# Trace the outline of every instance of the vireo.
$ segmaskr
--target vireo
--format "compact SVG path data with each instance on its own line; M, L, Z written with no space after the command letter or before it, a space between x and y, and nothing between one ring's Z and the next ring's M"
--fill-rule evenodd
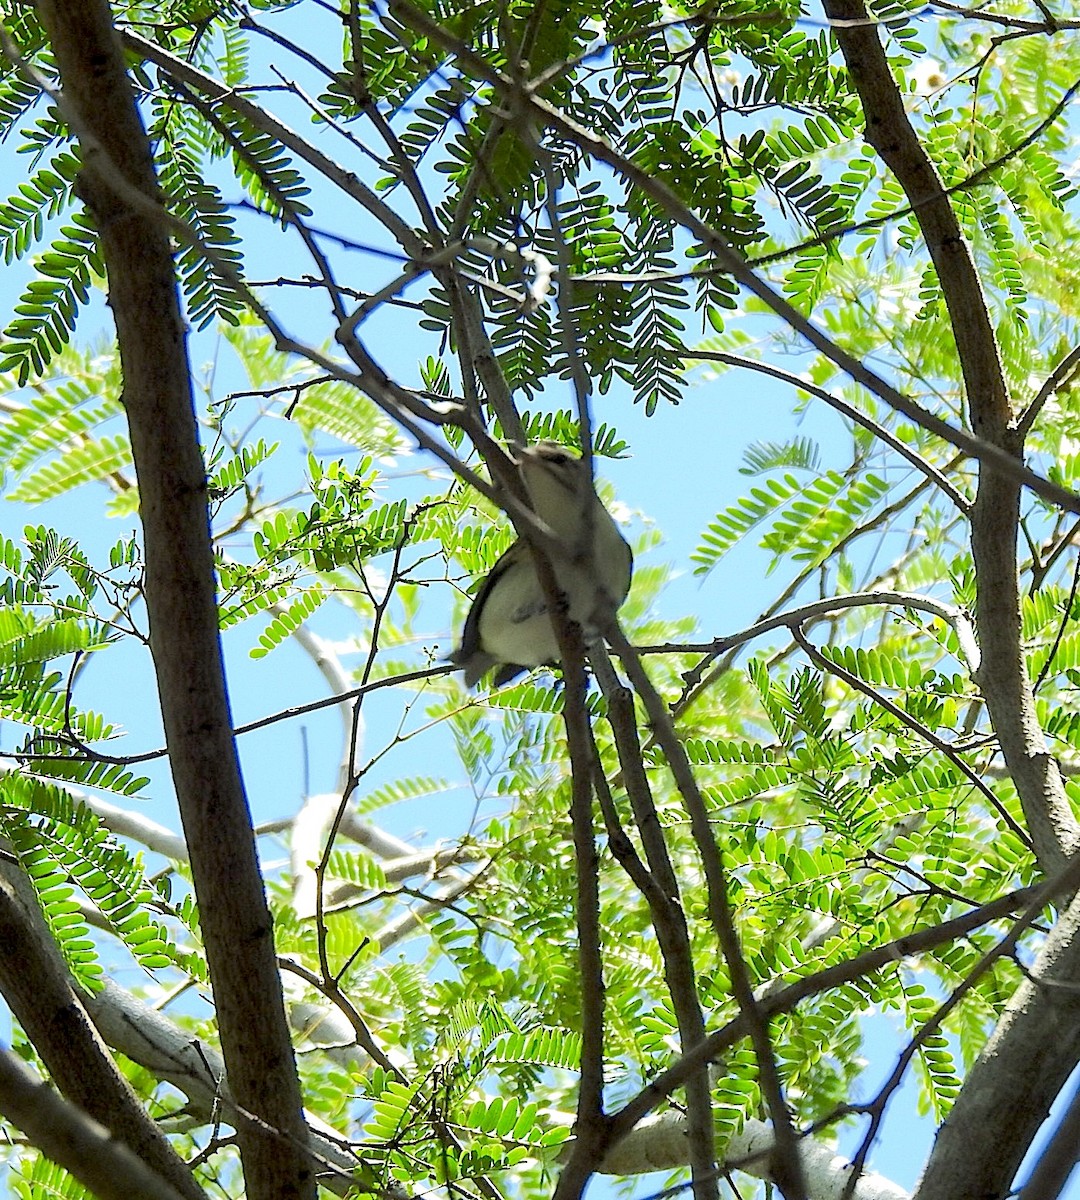
M516 461L533 511L561 539L561 549L548 551L556 581L567 599L567 617L585 628L603 599L617 608L629 592L633 561L631 549L594 491L584 463L577 455L552 442L541 442L516 454ZM466 686L474 686L489 669L496 668L493 683L499 687L532 667L559 662L558 644L529 544L519 537L494 565L477 592L466 620L460 645L450 659L463 669ZM583 546L587 529L591 535L591 547Z

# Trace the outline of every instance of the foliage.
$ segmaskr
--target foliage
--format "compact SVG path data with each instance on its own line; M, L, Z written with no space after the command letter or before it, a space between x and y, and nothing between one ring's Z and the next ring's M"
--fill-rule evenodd
M209 361L198 397L223 630L269 697L289 665L298 638L340 692L355 686L334 804L307 797L262 846L307 1108L355 1150L363 1194L547 1195L568 1151L590 1009L579 947L567 690L546 670L478 698L438 667L476 585L515 537L498 506L445 467L450 454L498 484L484 438L591 442L600 493L636 544L637 577L621 616L691 770L722 865L748 983L760 999L829 971L833 981L774 1013L768 1031L795 1126L831 1137L844 1121L872 1140L888 1088L859 1111L869 1014L885 1014L904 1033L922 1108L940 1125L1046 934L1035 924L991 971L976 969L1012 925L1009 913L840 979L856 956L929 930L1043 877L1018 787L995 769L998 744L966 633L978 583L968 537L974 461L846 376L732 277L723 244L846 352L957 429L969 419L943 285L900 185L862 138L863 108L831 34L787 3L550 5L446 0L438 5L351 6L339 25L328 6L263 0L250 6L114 4L147 120L196 354ZM112 836L110 797L131 812L148 791L167 814L168 785L130 760L147 748L81 699L84 671L107 671L125 693L125 653L148 663L145 566L139 536L103 531L106 516L131 524L141 499L123 416L118 350L91 337L104 263L76 182L82 151L60 108L27 79L56 79L48 44L30 9L0 7L24 66L0 77L0 137L27 156L0 212L4 264L28 267L0 343L0 473L26 529L0 538L0 715L17 731L0 779L3 853L24 868L73 977L90 991L122 961L161 1002L209 983L188 864L137 851L139 822ZM1062 115L1080 72L1080 44L1045 25L1016 23L1011 37L953 8L878 3L873 9L907 112L973 250L1016 412L1032 411L1026 463L1062 489L1080 490L1073 374L1043 387L1080 335L1069 247L1077 241L1073 130ZM604 997L604 1100L614 1113L680 1058L689 1004L713 1033L738 1016L731 960L719 951L705 860L671 746L638 691L638 762L627 764L615 696L600 671L585 704L605 785L593 796ZM1072 770L1080 755L1075 517L1025 491L1020 564L1023 655L1052 752ZM769 1111L756 1046L725 1044L711 1090L718 1149ZM713 505L674 567L660 563L646 498L606 483L627 458L646 465L650 487ZM628 862L660 874L636 800L647 791L673 871L692 984L677 995L664 920ZM233 1148L203 1111L174 1141L225 1194L241 1195ZM80 1195L71 1179L28 1147L7 1151L16 1194ZM752 430L733 478L688 478L697 443L724 462L730 427ZM142 1099L168 1107L177 1098L152 1070L124 1064ZM420 854L364 822L435 825ZM783 416L751 371L763 364L788 372ZM725 601L734 592L764 624L732 637ZM214 1020L179 1005L174 1019L212 1047ZM516 119L523 75L549 116ZM258 820L285 816L287 783ZM675 419L681 451L653 432ZM678 590L688 564L702 590Z

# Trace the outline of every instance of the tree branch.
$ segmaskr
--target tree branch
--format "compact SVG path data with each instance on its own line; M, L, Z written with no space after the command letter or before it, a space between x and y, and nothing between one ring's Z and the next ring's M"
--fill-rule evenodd
M971 426L976 437L1020 463L1024 444L1014 422L993 330L975 265L938 175L908 119L899 90L891 74L877 27L869 23L863 0L825 0L825 8L863 106L867 139L895 175L913 207L945 297L965 385ZM982 459L978 489L971 515L971 540L977 589L976 620L983 660L976 676L1022 804L1040 863L1046 874L1057 873L1080 844L1080 830L1064 792L1063 781L1041 733L1021 647L1019 585L1016 559L1020 490L1016 475L1003 470L997 456Z
M84 997L85 1006L97 1030L109 1045L159 1078L173 1085L187 1097L186 1109L199 1121L210 1123L217 1115L238 1126L244 1117L238 1113L222 1058L215 1048L173 1023L167 1016L139 1000L109 979L100 992ZM345 1139L331 1127L309 1115L309 1144L312 1161L320 1167L320 1185L342 1196L355 1186L358 1160L344 1149Z
M686 358L690 361L716 362L761 373L783 381L821 400L834 410L870 432L873 436L887 445L929 480L948 497L960 512L966 514L970 511L971 503L940 470L899 439L888 429L839 397L805 379L772 364L729 353L696 350Z
M134 1195L146 1200L181 1200L192 1193L178 1190L152 1169L123 1143L114 1139L106 1129L55 1093L45 1081L38 1078L9 1050L0 1051L0 1112L27 1136L31 1143L87 1187L100 1200L130 1200Z
M131 1150L150 1170L189 1200L203 1200L203 1193L158 1126L150 1118L115 1065L74 990L64 962L41 913L36 895L18 865L0 861L0 992L64 1096Z
M754 995L733 917L721 854L716 844L708 812L683 745L676 734L670 714L614 618L606 632L648 714L657 743L661 746L690 820L690 825L705 877L709 916L727 965L732 991L754 1046L761 1088L775 1131L775 1150L770 1161L773 1176L787 1200L795 1200L806 1195L795 1132L782 1091L782 1084L768 1032L768 1018Z
M605 163L629 184L656 203L675 223L687 230L713 255L718 267L763 301L775 315L857 382L904 416L976 459L993 465L1004 475L1068 511L1080 513L1080 495L1059 486L1029 470L1016 456L989 440L954 427L897 390L836 343L751 268L721 233L700 218L663 182L613 148L604 138L571 119L555 106L494 67L484 57L407 0L390 0L390 11L405 24L442 45L479 78L492 85L502 101L512 108L524 105L553 130L596 160Z
M153 204L158 196L150 147L134 100L107 2L96 0L73 6L42 0L37 7L47 27L64 84L63 109L82 145L84 163L78 187L97 221L121 353L124 394L140 491L147 564L146 587L152 650L172 771L188 845L226 1060L239 1108L259 1119L242 1121L237 1130L250 1198L315 1197L315 1175L304 1147L306 1132L267 907L231 726L220 646L204 467L198 441L182 319L165 216L129 202L132 189Z
M594 744L594 764L599 798L612 850L647 902L664 966L665 981L677 1021L681 1048L688 1049L705 1040L706 1028L697 990L692 948L679 886L644 765L632 694L618 679L602 646L590 654L594 669L608 703L608 714L625 786L648 865L641 863L624 833L601 768L600 755ZM710 1079L704 1066L698 1074L688 1078L685 1090L687 1108L684 1154L700 1184L699 1189L715 1192L715 1142Z
M1080 1157L1080 1091L1076 1091L1073 1096L1050 1141L1035 1164L1028 1179L1019 1194L1019 1200L1057 1200L1069 1179Z
M1075 981L1080 975L1080 900L1078 896L1059 916L1024 983L1014 993L987 1044L970 1071L948 1119L939 1130L926 1169L915 1193L917 1200L975 1200L1008 1193L1021 1162L1053 1102L1080 1058L1080 1023L1075 1019ZM1074 859L1067 872L1072 889L1077 886L1079 859Z
M766 1017L791 1010L802 1000L869 974L889 964L964 936L968 932L1025 907L1034 915L1055 895L1080 885L1080 863L1080 859L1061 875L1043 886L1021 889L927 929L909 934L762 995L758 1002L759 1011ZM677 1088L681 1086L688 1073L713 1060L750 1031L744 1014L740 1013L654 1079L612 1117L609 1145L613 1145Z
M679 1113L667 1113L640 1124L601 1160L597 1173L623 1176L650 1172L676 1170L685 1164L686 1121ZM799 1143L809 1200L908 1200L908 1192L881 1176L871 1173L859 1174L852 1192L847 1192L853 1165L823 1142L805 1136ZM770 1125L749 1117L740 1131L730 1138L723 1150L723 1170L739 1170L769 1181L772 1177L767 1166L774 1139Z

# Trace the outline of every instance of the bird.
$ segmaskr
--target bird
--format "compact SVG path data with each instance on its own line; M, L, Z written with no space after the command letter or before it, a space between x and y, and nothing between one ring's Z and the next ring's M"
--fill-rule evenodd
M562 552L548 552L555 578L567 601L567 617L586 629L601 599L617 609L629 592L633 566L633 553L607 509L596 495L582 458L556 442L542 441L517 452L515 460L533 511L562 542ZM529 543L520 536L498 559L478 589L464 625L460 646L449 656L454 664L463 669L466 686L473 687L494 667L493 685L500 686L539 665L558 665L559 646ZM591 533L591 547L582 555L586 527Z

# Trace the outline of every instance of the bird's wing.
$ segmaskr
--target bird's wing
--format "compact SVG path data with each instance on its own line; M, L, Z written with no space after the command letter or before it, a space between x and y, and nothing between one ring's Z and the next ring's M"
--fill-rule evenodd
M462 633L461 643L451 656L452 661L463 664L481 652L479 623L486 599L502 575L513 566L516 556L520 554L523 544L518 540L513 543L496 561L473 598Z

